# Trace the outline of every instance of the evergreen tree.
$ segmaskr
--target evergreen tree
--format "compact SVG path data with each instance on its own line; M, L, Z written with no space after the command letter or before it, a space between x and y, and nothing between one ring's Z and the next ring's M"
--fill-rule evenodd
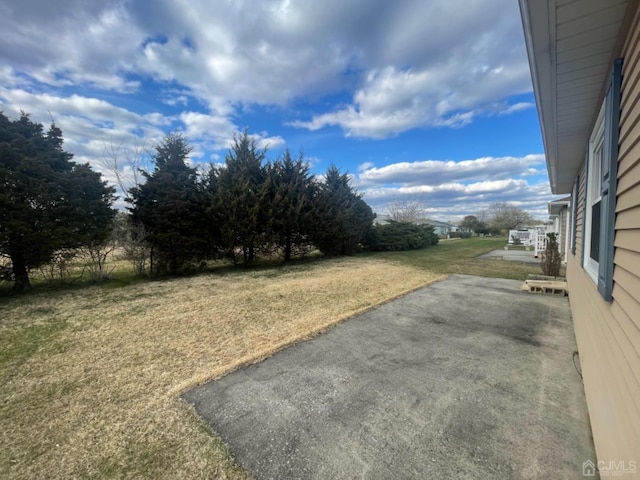
M310 242L310 231L312 223L314 185L309 172L310 168L302 153L294 160L287 148L282 157L268 167L269 201L265 204L268 208L267 217L270 232L276 245L282 249L285 261L289 261L295 248L307 246Z
M343 255L356 252L365 241L370 232L375 215L371 209L361 197L350 185L348 174L341 174L335 165L331 165L327 171L324 182L319 185L319 189L314 202L314 221L313 237L314 243L324 254Z
M369 248L374 251L401 251L425 248L437 244L439 239L433 226L428 224L418 224L410 222L398 222L390 219L386 224L376 224L372 230Z
M167 273L175 275L190 262L205 259L210 244L206 218L207 196L194 168L189 167L186 162L191 149L186 140L181 134L169 133L155 148L156 152L154 158L155 167L152 173L143 172L146 182L130 190L131 216L132 223L144 225L145 239L151 250L151 274L155 275Z
M266 171L262 164L267 151L257 148L255 141L249 137L248 132L244 131L242 135L234 137L234 143L225 158L225 165L214 173L216 193L215 209L219 214L222 241L228 256L237 262L235 251L237 247L241 248L245 265L253 262L258 249L267 243L267 209L268 191L266 183Z
M18 120L12 121L0 111L0 254L10 257L15 289L21 290L30 286L29 270L49 262L56 251L99 243L107 239L111 221L115 212L111 207L114 199L114 189L106 185L99 174L91 170L88 164L77 164L71 160L72 154L63 150L63 139L61 130L53 124L45 134L43 125L31 121L28 114L23 112Z

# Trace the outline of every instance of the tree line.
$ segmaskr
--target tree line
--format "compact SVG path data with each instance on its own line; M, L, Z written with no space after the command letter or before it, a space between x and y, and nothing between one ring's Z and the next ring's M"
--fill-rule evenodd
M464 230L478 234L489 234L498 235L527 226L531 226L538 223L528 212L513 204L506 202L494 202L486 209L480 210L474 215L466 215L458 225Z
M47 131L24 112L13 122L0 111L0 260L0 279L13 281L16 291L30 287L29 272L82 247L91 260L92 275L102 279L104 262L115 244L123 249L139 274L153 275L176 274L195 268L211 259L227 258L235 265L252 264L258 256L278 255L286 262L315 248L327 255L347 255L366 247L375 250L399 250L424 247L438 242L430 226L410 226L405 223L374 225L375 214L352 185L348 174L331 165L321 178L312 175L304 154L293 155L288 149L273 162L266 158L266 149L259 148L247 131L235 137L222 165L212 166L203 174L189 165L188 159L192 149L182 134L169 133L154 147L152 169L140 171L140 182L125 191L126 213L115 210L116 190L88 165L74 162L73 155L63 149L62 131L53 124Z
M222 166L211 166L204 175L198 175L195 169L186 163L191 148L181 134L168 134L155 148L154 171L142 173L146 181L131 190L128 200L132 225L141 227L149 252L151 274L175 274L184 268L207 259L223 256L235 264L252 264L257 256L279 254L285 261L314 247L329 255L343 255L356 252L363 245L376 215L350 183L348 174L342 173L332 164L321 182L311 174L309 165L302 152L295 158L288 149L275 161L266 161L266 150L259 148L246 131L235 138Z

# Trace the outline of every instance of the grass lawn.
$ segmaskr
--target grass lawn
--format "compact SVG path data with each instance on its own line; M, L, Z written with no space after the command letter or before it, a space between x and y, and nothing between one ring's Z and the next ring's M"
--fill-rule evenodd
M528 274L541 274L540 266L525 265L515 262L479 259L477 257L492 250L504 248L506 237L495 237L479 238L475 237L470 239L455 239L441 241L436 248L425 250L416 250L404 252L395 252L366 254L375 258L389 260L416 267L440 274L449 275L454 273L521 280L525 280Z
M413 252L370 254L354 257L295 264L283 267L236 271L125 285L115 282L91 287L38 292L0 299L0 471L3 478L139 477L152 478L246 478L245 473L235 466L222 442L208 430L179 395L184 390L265 357L299 339L308 337L346 318L454 272L521 279L539 270L506 262L475 260L475 256L504 244L504 239L470 239L443 242L435 248Z

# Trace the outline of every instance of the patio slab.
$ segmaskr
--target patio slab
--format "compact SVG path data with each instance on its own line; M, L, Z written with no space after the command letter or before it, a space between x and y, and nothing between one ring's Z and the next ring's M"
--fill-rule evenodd
M519 281L455 275L346 321L314 339L296 344L270 358L185 393L184 397L229 446L238 463L258 479L413 478L581 478L583 462L595 459L582 384L571 357L576 348L567 298L521 293Z
M533 250L528 251L524 250L507 250L502 249L498 250L494 250L478 257L482 259L501 260L518 262L528 264L535 264L539 265L541 262L541 258L536 258Z

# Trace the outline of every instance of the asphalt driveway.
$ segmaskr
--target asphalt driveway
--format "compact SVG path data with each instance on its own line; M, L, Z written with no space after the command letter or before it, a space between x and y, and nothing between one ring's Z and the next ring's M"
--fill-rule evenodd
M575 343L567 298L520 292L521 282L456 275L347 321L316 338L292 346L269 359L187 392L184 397L225 441L239 464L259 479L420 478L581 478L583 463L595 459L581 380L572 360Z

